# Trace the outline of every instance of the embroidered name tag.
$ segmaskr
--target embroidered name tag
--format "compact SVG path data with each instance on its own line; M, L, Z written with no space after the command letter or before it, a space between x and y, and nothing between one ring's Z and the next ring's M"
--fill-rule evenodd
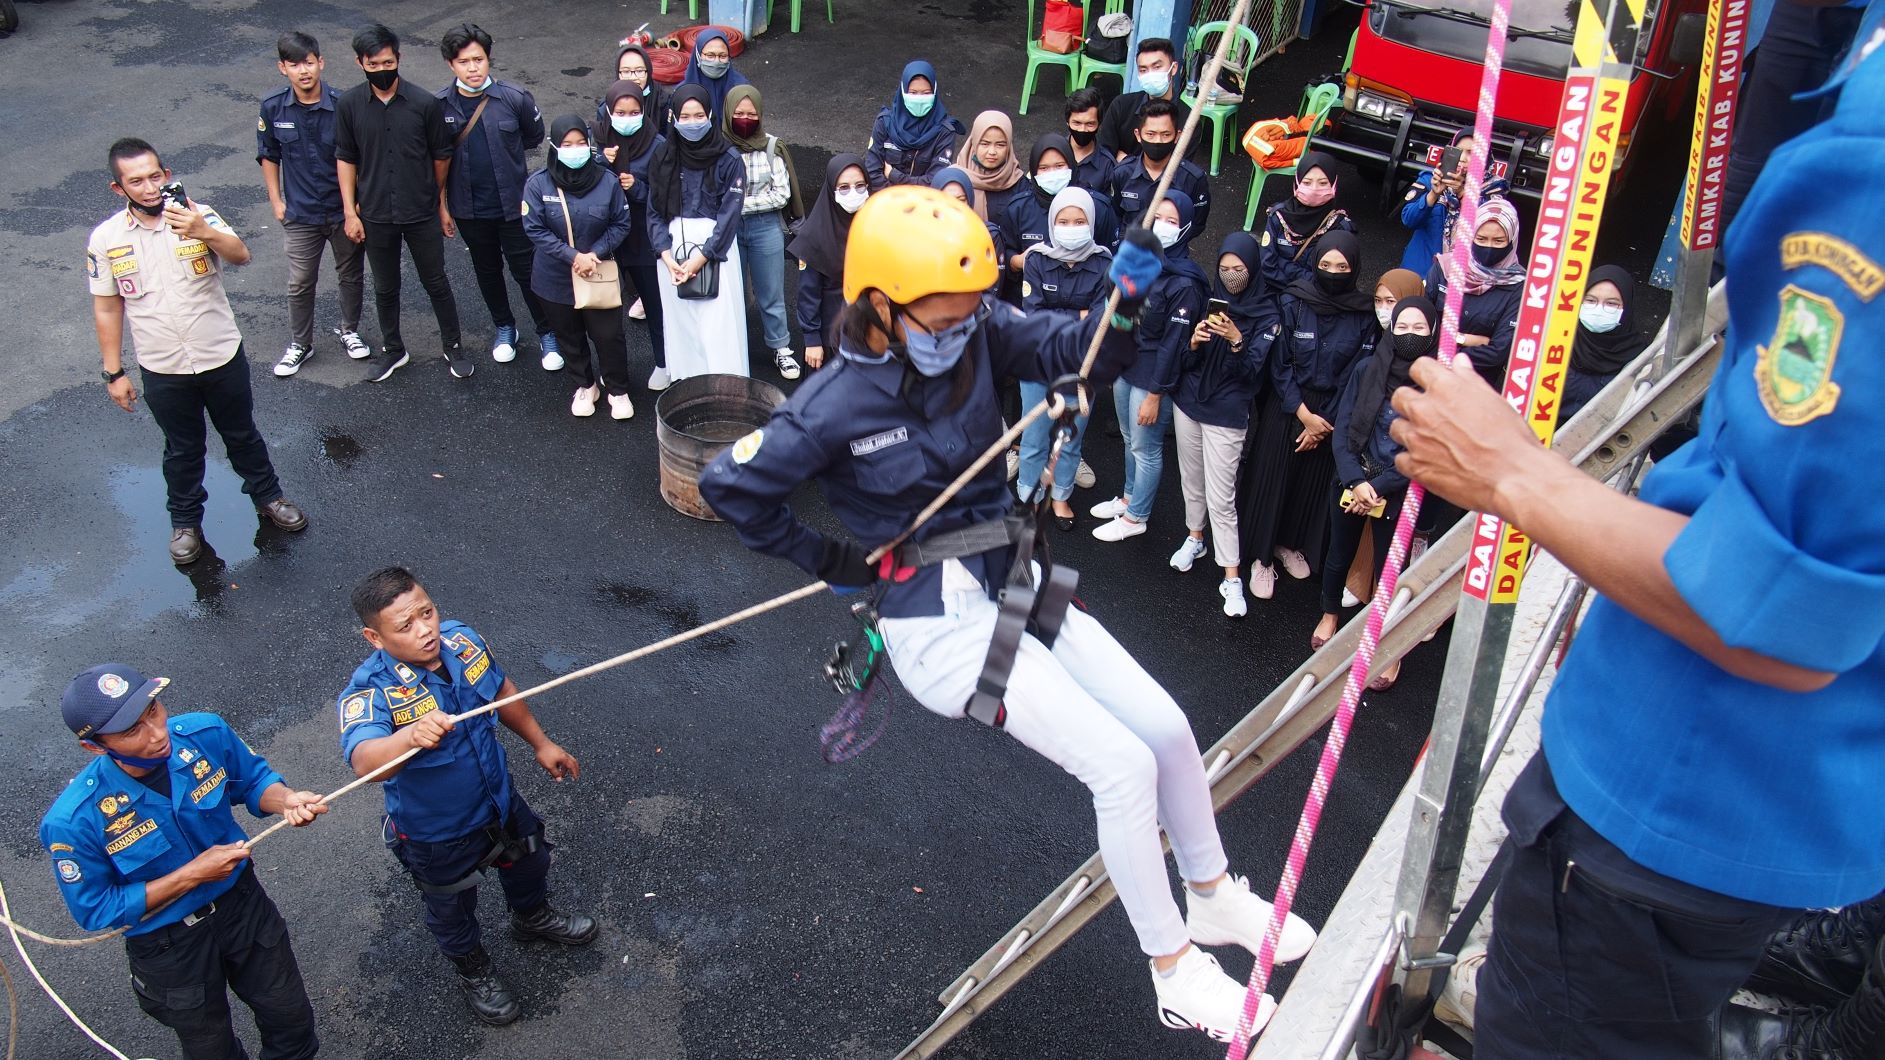
M854 456L868 455L893 445L906 442L909 436L907 428L901 427L866 438L849 442L850 450Z

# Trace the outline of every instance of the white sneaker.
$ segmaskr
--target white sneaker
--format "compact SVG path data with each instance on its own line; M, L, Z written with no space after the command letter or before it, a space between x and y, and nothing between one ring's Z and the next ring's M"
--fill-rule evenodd
M1276 582L1276 573L1274 568L1265 563L1254 563L1251 568L1249 586L1250 593L1255 599L1267 600L1272 598Z
M1345 608L1351 608L1359 606L1362 602L1353 592L1353 591L1345 586L1343 590L1341 601L1341 606Z
M801 368L791 349L783 347L774 350L776 367L783 379L790 381L799 379L801 374Z
M576 417L584 418L593 416L597 407L597 401L600 395L600 388L595 386L576 389L570 408L571 414Z
M1434 1015L1446 1023L1469 1029L1473 1029L1477 992L1477 980L1488 956L1484 948L1470 948L1460 955L1434 1008Z
M1006 455L1006 473L1008 481L1013 481L1018 478L1020 455L1018 450L1011 448Z
M1310 577L1311 569L1303 553L1297 550L1284 548L1277 548L1274 553L1288 575L1294 579L1303 580Z
M1116 497L1093 505L1089 510L1089 514L1093 517L1103 519L1112 519L1124 515L1128 509L1128 504L1123 498Z
M1146 523L1134 521L1122 514L1094 529L1093 536L1101 541L1116 542L1145 533L1147 529Z
M516 357L517 330L514 326L496 327L491 354L493 360L498 363L511 363Z
M672 383L671 377L666 367L662 366L654 369L649 378L647 385L651 391L659 392L668 388Z
M565 360L557 350L545 350L542 355L540 363L543 370L552 372L562 370L565 366Z
M278 377L286 378L295 375L303 363L313 355L312 349L296 343L290 343L282 356L273 368L273 374Z
M1257 953L1271 917L1272 904L1250 891L1247 877L1232 875L1219 882L1211 896L1204 897L1186 887L1187 923L1191 939L1200 946L1240 945L1253 954ZM1286 920L1274 960L1279 964L1297 960L1306 955L1316 940L1316 931L1292 912Z
M1096 483L1096 476L1093 470L1086 461L1081 460L1075 475L1075 485L1079 488L1092 488Z
M357 332L336 328L333 333L339 337L350 359L359 360L368 358L372 353L372 349Z
M1179 547L1170 557L1169 564L1175 571L1186 572L1191 570L1196 560L1206 552L1206 545L1203 539L1187 535Z
M1219 591L1224 600L1223 611L1227 617L1240 618L1247 616L1248 609L1244 596L1243 584L1241 578L1226 578L1220 584Z
M634 415L634 409L630 395L626 394L610 394L608 398L611 418L618 421L631 419Z
M642 298L637 298L628 310L628 315L631 319L640 320L646 320L646 314Z
M1243 1010L1246 988L1226 974L1213 956L1193 946L1181 955L1170 975L1161 977L1153 963L1151 967L1161 1024L1174 1029L1198 1029L1215 1041L1228 1042L1234 1035ZM1276 1010L1276 1001L1266 993L1260 1000L1258 1013L1251 1029L1253 1035L1265 1026Z

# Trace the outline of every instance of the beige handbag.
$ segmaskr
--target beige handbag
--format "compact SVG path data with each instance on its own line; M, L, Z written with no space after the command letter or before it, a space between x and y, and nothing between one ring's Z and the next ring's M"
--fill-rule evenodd
M578 309L619 309L622 305L619 272L616 261L601 260L592 276L584 276L571 267L574 307ZM576 250L570 204L571 194L566 188L562 194L567 237L572 249Z

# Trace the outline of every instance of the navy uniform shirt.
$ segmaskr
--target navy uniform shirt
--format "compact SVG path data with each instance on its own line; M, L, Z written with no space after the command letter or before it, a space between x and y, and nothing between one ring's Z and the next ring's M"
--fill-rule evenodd
M1885 461L1885 360L1877 352L1885 326L1885 218L1877 211L1877 175L1885 165L1885 5L1876 5L1855 43L1834 117L1777 149L1737 215L1724 246L1733 287L1723 356L1695 439L1656 466L1641 486L1641 500L1690 517L1661 561L1682 598L1726 644L1837 677L1819 692L1793 693L1735 677L1607 599L1594 603L1542 715L1544 752L1565 803L1637 863L1685 882L1737 898L1793 908L1834 907L1862 901L1885 889L1885 816L1879 809L1885 742L1885 507L1864 496L1871 469Z
M493 219L518 219L523 188L530 171L527 153L539 147L545 138L545 124L532 94L521 86L492 78L483 92L469 97L457 89L455 81L436 93L444 122L457 146L447 178L446 196L454 218ZM469 135L462 135L480 104L485 99L484 112Z
M387 814L400 835L429 843L459 839L487 825L501 823L510 807L511 785L506 756L496 732L495 711L457 724L434 749L423 750L383 784ZM440 624L441 672L410 666L378 650L357 668L337 703L343 757L350 765L355 750L362 741L385 737L438 709L460 715L495 700L506 677L480 636L462 622L447 620Z
M999 216L990 216L998 235L997 244L1004 261L1010 256L1024 254L1034 246L1047 240L1052 226L1048 213L1053 197L1041 191L1031 178L1024 178L1022 186L1025 190L1010 199ZM1094 203L1094 216L1088 219L1095 242L1110 251L1117 249L1121 236L1117 214L1105 193L1090 193Z
M1109 198L1123 228L1137 225L1147 206L1153 202L1160 177L1152 176L1145 168L1143 156L1134 155L1119 163L1112 173ZM1187 195L1193 203L1194 213L1191 229L1194 233L1204 231L1208 221L1210 198L1208 179L1203 169L1189 160L1168 159L1168 167L1175 164L1178 168L1170 189Z
M1332 421L1340 394L1358 364L1373 353L1381 333L1378 321L1371 310L1321 314L1286 292L1279 300L1283 331L1271 352L1271 377L1284 411L1292 415L1306 402L1314 413Z
M38 836L51 857L61 893L76 922L88 932L126 926L134 937L180 921L230 890L248 865L242 864L228 878L193 888L147 919L145 884L178 870L209 847L245 841L249 837L233 818L232 805L240 801L261 818L260 795L283 778L255 753L219 717L206 713L187 713L170 717L169 798L127 774L114 760L100 755L79 772L43 817Z
M261 101L257 135L257 158L275 163L280 167L280 181L286 221L300 224L325 225L342 221L343 209L338 184L334 143L336 109L341 92L322 82L320 100L311 106L297 101L292 87L285 87Z
M1458 330L1461 335L1483 335L1492 340L1485 344L1459 347L1483 378L1496 389L1503 390L1509 357L1516 332L1516 325L1525 285L1521 282L1505 285L1494 285L1479 294L1467 293L1462 298ZM1428 297L1437 306L1445 305L1447 284L1444 270L1437 261L1430 267L1426 281Z
M1313 277L1321 253L1314 248L1320 237L1310 241L1308 248L1290 239L1286 223L1281 215L1282 207L1289 204L1287 200L1266 208L1263 232L1259 240L1262 253L1260 267L1267 285L1274 291L1282 291L1298 279ZM1331 212L1334 218L1327 231L1357 232L1356 226L1344 211L1338 209ZM1307 238L1312 233L1297 233Z
M1022 293L1022 308L1028 312L1055 311L1077 317L1081 311L1095 309L1103 303L1111 291L1109 276L1112 259L1106 254L1097 252L1080 261L1070 264L1055 259L1044 253L1029 253L1024 258Z
M1118 163L1111 152L1096 145L1087 159L1073 161L1073 184L1096 194L1110 195L1112 174Z
M797 519L787 502L797 485L816 478L833 512L856 541L868 549L892 539L1003 431L996 379L1050 382L1079 368L1102 313L1079 322L1057 314L1027 314L984 295L981 310L988 315L972 335L962 356L972 363L976 382L960 407L952 407L953 374L927 379L893 358L871 364L847 346L800 387L763 428L738 441L712 463L699 481L703 499L734 527L747 547L790 560L808 572L815 572L826 537ZM917 533L918 538L1002 518L1015 502L999 460L994 460ZM931 565L904 582L885 584L880 610L886 618L942 615L941 565ZM1092 377L1095 393L1133 356L1133 333L1114 328L1105 336ZM961 561L993 598L1006 580L1008 554L1005 549Z

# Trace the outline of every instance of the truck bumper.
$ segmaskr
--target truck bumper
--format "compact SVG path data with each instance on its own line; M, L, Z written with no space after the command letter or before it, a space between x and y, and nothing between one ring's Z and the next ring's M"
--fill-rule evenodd
M1386 122L1347 110L1336 111L1311 146L1353 162L1366 173L1380 173L1380 197L1383 205L1393 200L1421 173L1433 168L1427 157L1429 145L1447 145L1458 130L1469 127L1473 115L1442 108L1412 108L1396 122ZM1513 195L1536 203L1540 198L1548 162L1550 130L1504 121L1494 121L1492 158L1504 162Z

